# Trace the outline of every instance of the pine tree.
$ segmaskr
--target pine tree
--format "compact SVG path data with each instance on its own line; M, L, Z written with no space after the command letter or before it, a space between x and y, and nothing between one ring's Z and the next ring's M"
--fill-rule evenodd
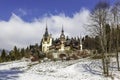
M15 60L15 56L13 50L9 52L10 59L11 61Z
M16 45L14 48L14 52L13 50L14 54L16 60L20 59L20 54L19 49L17 49Z
M25 56L25 52L24 48L22 48L20 54L21 52L21 57L24 57Z
M6 58L7 55L4 49L3 48L1 55L1 61L3 62L7 61Z

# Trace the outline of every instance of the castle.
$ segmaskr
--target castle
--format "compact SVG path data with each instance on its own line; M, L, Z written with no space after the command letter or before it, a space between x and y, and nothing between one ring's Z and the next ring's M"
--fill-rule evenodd
M71 38L71 39L67 36L68 37L65 36L63 26L62 27L61 33L59 38L55 40L53 39L51 34L49 34L47 24L46 27L45 32L42 39L42 45L41 43L42 47L42 52L47 53L50 51L52 51L56 50L60 52L62 52L66 50L81 50L82 52L82 42L81 38L77 37L78 38Z

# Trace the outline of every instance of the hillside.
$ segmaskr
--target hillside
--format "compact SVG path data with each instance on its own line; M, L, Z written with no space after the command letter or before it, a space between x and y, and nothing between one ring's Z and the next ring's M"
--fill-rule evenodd
M102 72L101 61L99 60L90 60L86 58L86 59L73 60L69 61L63 61L65 62L58 61L54 62L52 61L39 63L37 62L32 62L28 60L27 61L23 59L18 61L9 62L1 63L0 66L0 80L102 80L104 79L111 80L111 78L107 78L103 77ZM116 79L114 80L120 80L120 76L118 75L120 72L118 72L116 71L117 67L116 69L116 64L113 60L114 66L110 66L112 71L110 72L112 76ZM114 67L114 69L112 69L112 67Z

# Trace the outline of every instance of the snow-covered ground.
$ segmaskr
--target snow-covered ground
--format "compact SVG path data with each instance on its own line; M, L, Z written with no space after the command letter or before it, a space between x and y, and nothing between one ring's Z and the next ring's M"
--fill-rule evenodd
M102 74L102 69L101 60L92 60L85 58L84 59L74 60L66 61L62 62L60 61L52 62L54 61L45 62L41 63L35 62L34 63L29 61L23 60L16 61L10 62L0 63L0 80L113 80L110 78L105 78ZM110 74L113 75L114 79L115 80L120 80L120 72L118 72L116 67L116 63L112 60L113 62L110 67Z

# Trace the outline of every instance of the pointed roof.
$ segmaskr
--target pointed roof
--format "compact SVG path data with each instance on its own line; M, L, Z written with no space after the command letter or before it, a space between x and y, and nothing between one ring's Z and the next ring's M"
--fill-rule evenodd
M49 35L48 32L47 24L46 23L46 27L44 36L47 37Z
M62 28L60 38L65 38L63 26L62 24Z
M64 34L63 25L62 26L62 32L61 30L62 34Z

